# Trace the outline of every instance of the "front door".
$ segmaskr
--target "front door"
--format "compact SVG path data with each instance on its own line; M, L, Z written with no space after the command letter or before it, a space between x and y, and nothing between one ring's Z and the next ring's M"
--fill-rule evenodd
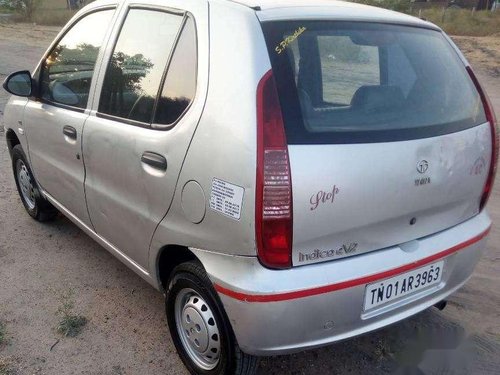
M195 98L197 70L196 30L193 17L186 13L131 7L128 11L122 28L118 36L114 48L103 67L104 74L100 97L95 99L96 114L89 117L85 126L83 145L83 153L87 170L86 193L89 213L96 232L108 241L126 257L140 267L147 268L149 244L157 225L167 212L173 197L180 169L200 114L203 103L203 94Z
M85 203L84 186L85 170L81 147L83 127L88 116L87 106L96 62L108 28L114 13L114 9L105 9L87 15L75 22L41 62L39 69L39 89L35 99L30 99L26 107L23 121L28 137L30 161L37 180L43 189L62 205L86 224L91 225Z

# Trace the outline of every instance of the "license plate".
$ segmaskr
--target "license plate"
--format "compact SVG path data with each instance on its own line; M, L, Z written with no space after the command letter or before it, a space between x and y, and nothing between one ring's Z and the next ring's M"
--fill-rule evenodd
M381 281L367 285L365 290L364 311L370 310L394 300L407 296L440 283L442 277L444 260L412 271Z

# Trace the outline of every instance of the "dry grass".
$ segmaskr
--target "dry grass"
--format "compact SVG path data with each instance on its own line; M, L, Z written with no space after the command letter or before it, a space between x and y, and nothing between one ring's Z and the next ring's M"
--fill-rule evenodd
M471 10L453 9L445 9L447 10L433 8L435 9L430 9L422 10L422 17L429 21L438 25L449 34L453 35L468 36L486 36L500 33L500 11L493 12L487 11L478 11L473 13Z
M33 15L31 21L37 24L43 25L54 26L61 26L66 24L69 20L77 11L73 11L65 9L38 9Z
M422 9L421 11L412 8L419 3L412 3L408 0L349 0L351 1L389 9L409 14L415 16L419 16L439 26L449 34L453 35L472 36L487 36L500 33L500 11L493 12L489 11L479 11L473 12L469 9L435 8Z
M15 22L29 22L43 25L56 26L61 26L67 23L67 22L76 12L76 10L71 10L67 9L67 2L64 0L31 0L30 2L26 1L27 4L31 4L27 7L10 9L4 8L0 8L0 13L14 12L15 14L11 19Z
M67 5L67 1L65 0L40 0L40 4L39 7L43 9L56 9L60 10L61 9L66 9Z

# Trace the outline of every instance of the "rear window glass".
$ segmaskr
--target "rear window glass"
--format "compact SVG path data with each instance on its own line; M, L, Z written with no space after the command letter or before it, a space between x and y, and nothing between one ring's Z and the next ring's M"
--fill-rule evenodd
M164 84L158 104L155 119L155 123L165 125L172 125L182 116L191 103L195 95L196 85L197 61L197 49L196 30L194 20L189 16L180 36L168 69Z
M323 101L345 106L349 106L355 93L363 86L370 85L380 85L380 72L379 51L377 47L371 46L356 46L348 36L318 36L317 40L320 53ZM356 64L356 69L353 69L352 64Z
M368 23L322 21L264 22L263 27L278 88L289 143L347 143L388 141L421 138L444 134L465 129L486 122L485 115L480 98L459 57L452 47L439 31L414 27Z

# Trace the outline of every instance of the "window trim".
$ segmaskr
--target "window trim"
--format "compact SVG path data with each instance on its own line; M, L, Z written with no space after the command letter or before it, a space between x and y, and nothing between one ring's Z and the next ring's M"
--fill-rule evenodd
M125 124L134 126L144 128L150 129L151 127L149 123L139 121L120 117L100 112L96 112L96 117L123 123Z
M154 123L159 96L163 90L165 80L174 54L188 18L191 18L195 27L197 59L196 63L198 72L198 37L196 20L193 14L188 11L170 7L158 5L146 5L133 3L128 6L122 19L112 45L111 54L108 60L103 62L101 66L101 70L104 74L101 87L98 88L99 101L97 102L96 117L123 123L127 125L135 126L148 129L159 130L170 130L183 118L192 105L195 100L197 92L196 91L192 101L175 123L167 125L157 124ZM154 103L151 122L145 122L133 120L104 113L99 111L102 91L108 67L114 52L124 26L130 11L134 9L156 11L175 15L183 17L178 31L175 37L174 42L163 71L162 76L156 98ZM198 81L198 73L196 76L196 84Z
M116 14L118 7L117 5L105 5L90 10L87 12L77 17L70 25L66 27L63 33L56 39L52 43L49 48L40 61L39 65L35 72L36 80L35 78L36 84L35 93L30 98L37 102L53 106L59 108L81 113L85 113L89 108L89 102L91 105L91 100L89 100L95 93L91 95L91 90L89 90L89 97L85 108L76 107L66 104L55 102L41 97L41 84L40 80L44 66L44 62L61 41L73 28L77 24L84 18L98 12L110 10L114 10L113 18ZM96 77L94 73L99 69L100 64L98 64L99 60L99 54L101 54L103 48L106 48L107 42L106 37L109 31L112 26L108 26L105 33L103 43L99 49L99 53L95 63L91 81L91 87Z
M160 5L156 5L150 4L152 5L137 3L131 3L129 5L122 23L120 26L120 33L122 27L126 20L128 13L133 9L145 10L158 11L166 13L168 13L180 16L184 16L187 12L187 11L181 9L165 6Z

